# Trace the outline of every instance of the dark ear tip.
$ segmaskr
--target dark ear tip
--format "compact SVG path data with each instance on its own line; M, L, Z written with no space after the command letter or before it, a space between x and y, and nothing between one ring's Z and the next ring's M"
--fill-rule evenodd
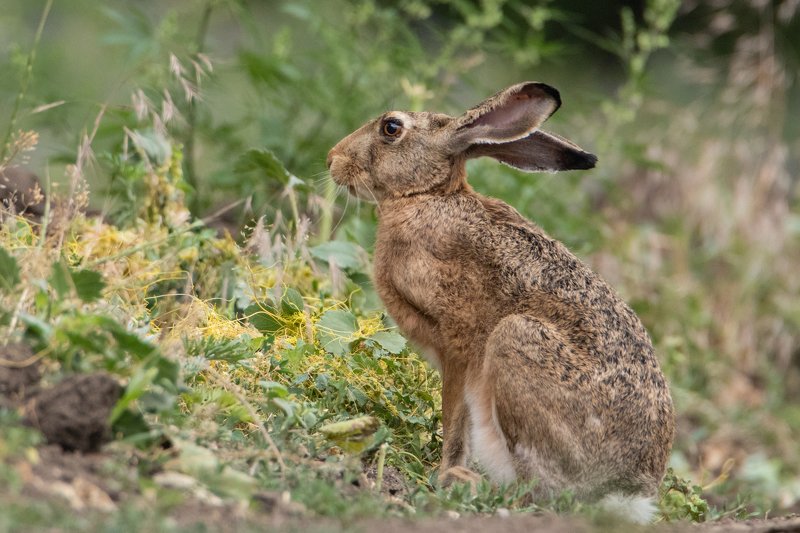
M553 98L557 103L559 107L561 104L561 100L559 91L553 87L549 85L542 83L536 83L536 85L539 89L543 91Z
M553 87L544 83L538 82L524 82L519 85L520 87L519 91L528 96L536 95L541 97L543 93L553 99L556 103L556 109L561 106L561 100L559 91Z
M598 160L597 156L590 153L576 150L569 153L565 166L565 170L585 170L594 168Z

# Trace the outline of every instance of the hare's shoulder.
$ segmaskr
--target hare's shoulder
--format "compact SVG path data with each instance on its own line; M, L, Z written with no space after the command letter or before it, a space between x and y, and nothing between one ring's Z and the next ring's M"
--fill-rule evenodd
M486 260L494 266L508 273L513 273L544 282L550 281L564 288L577 289L596 284L603 284L599 277L560 242L552 238L538 225L524 217L512 207L496 198L477 197L483 209L484 221L470 239L475 245L478 253L484 254Z

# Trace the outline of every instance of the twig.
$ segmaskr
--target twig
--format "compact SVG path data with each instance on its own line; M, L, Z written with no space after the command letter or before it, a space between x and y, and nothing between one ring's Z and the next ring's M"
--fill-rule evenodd
M243 203L246 199L241 199L227 205L212 213L202 218L203 222L207 223L214 220L219 217Z
M222 374L213 368L209 366L206 370L212 377L216 381L220 383L225 388L243 405L252 419L254 424L258 427L259 431L275 456L279 465L281 477L282 481L285 477L286 466L281 453L274 441L266 430L266 428L250 402L243 395L239 387Z
M8 327L9 335L5 338L3 342L3 346L7 345L16 326L18 319L20 313L25 300L27 297L30 288L26 286L23 290L18 302L17 306L15 308L13 316L10 322Z
M388 444L384 442L379 449L377 467L375 488L376 492L380 493L382 485L384 470L386 455Z

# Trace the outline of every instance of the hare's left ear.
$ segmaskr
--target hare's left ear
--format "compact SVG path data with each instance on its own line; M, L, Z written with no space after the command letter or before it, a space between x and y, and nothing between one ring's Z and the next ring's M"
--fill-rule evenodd
M476 144L506 143L525 137L535 130L557 110L561 103L559 94L557 90L545 84L536 82L525 82L510 87L490 97L455 120L455 128L450 147L454 153L464 152L469 146Z
M476 144L469 147L464 153L468 159L488 156L508 165L529 172L552 172L568 170L582 170L594 168L597 161L597 157L568 140L555 134L541 130L537 130L526 137L506 143L490 144Z

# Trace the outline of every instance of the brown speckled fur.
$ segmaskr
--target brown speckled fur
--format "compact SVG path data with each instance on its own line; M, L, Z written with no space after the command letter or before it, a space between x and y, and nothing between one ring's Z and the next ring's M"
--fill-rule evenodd
M537 478L540 493L571 489L583 498L594 499L610 492L654 495L664 472L674 434L674 416L670 394L647 333L639 319L608 285L564 247L505 203L476 193L466 182L465 162L469 157L490 156L525 170L591 168L597 159L566 140L537 129L561 105L557 90L531 82L511 86L455 119L442 114L389 112L368 123L332 148L327 161L334 179L358 196L379 203L379 222L375 253L375 285L386 307L405 335L425 349L442 373L444 446L440 476L443 481L464 478L470 447L471 419L508 455L515 478ZM490 478L507 480L490 460L484 465ZM388 120L401 125L401 133L395 136L384 132Z

